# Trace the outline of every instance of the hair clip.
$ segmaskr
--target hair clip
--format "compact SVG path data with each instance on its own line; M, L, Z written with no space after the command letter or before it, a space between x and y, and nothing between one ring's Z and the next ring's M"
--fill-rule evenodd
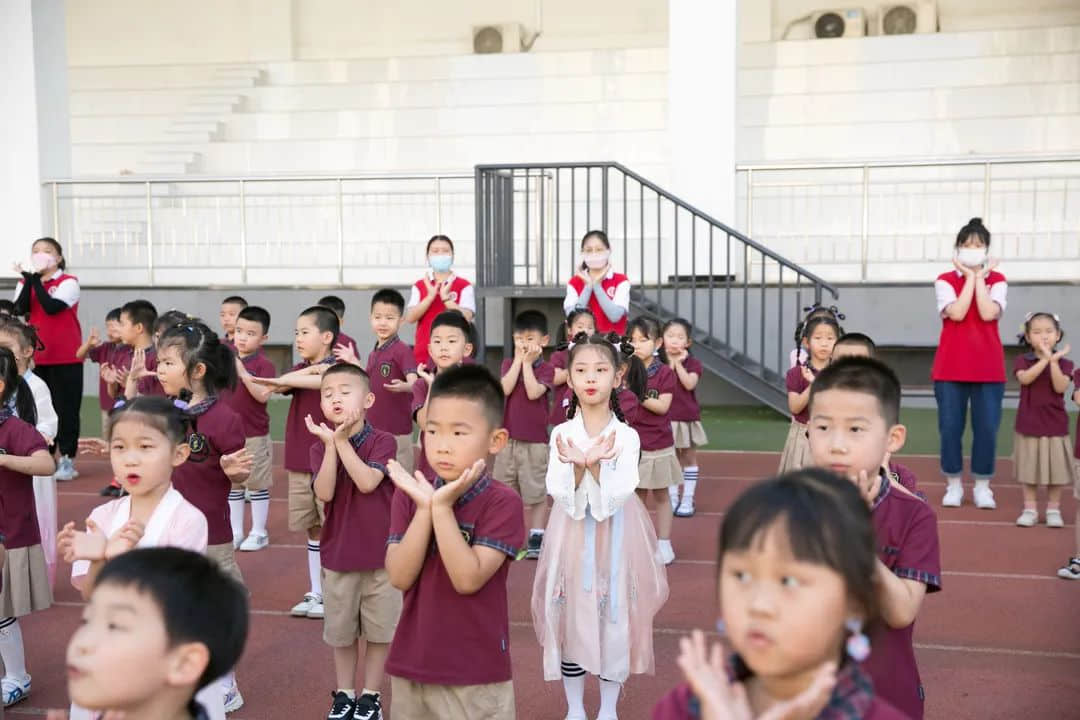
M189 404L185 401L179 398L173 399L173 405L177 408L183 411L187 411L189 408Z
M845 627L851 634L846 641L845 648L847 655L853 660L857 662L863 662L870 656L871 648L869 639L863 631L863 623L861 619L852 617L845 622Z
M1044 311L1034 311L1026 313L1024 320L1025 329L1027 323L1034 317L1037 315L1045 315L1051 317L1056 323L1060 324L1060 318L1057 314Z
M115 401L112 407L112 410L116 410L124 407L128 404L126 400L123 396L119 396Z

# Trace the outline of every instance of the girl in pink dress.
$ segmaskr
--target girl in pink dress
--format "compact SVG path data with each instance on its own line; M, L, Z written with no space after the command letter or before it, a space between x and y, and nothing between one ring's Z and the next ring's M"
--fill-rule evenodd
M583 702L585 674L599 675L601 698L598 720L616 720L616 705L621 686L631 673L653 673L652 625L654 616L669 596L666 573L657 553L657 542L650 518L635 493L640 443L636 432L623 422L615 392L621 380L619 353L632 354L633 348L624 342L617 349L606 338L596 335L587 338L578 336L568 355L568 382L573 391L567 421L553 429L546 485L554 501L534 582L532 608L534 627L542 649L545 680L563 679L568 705L567 720L586 720Z

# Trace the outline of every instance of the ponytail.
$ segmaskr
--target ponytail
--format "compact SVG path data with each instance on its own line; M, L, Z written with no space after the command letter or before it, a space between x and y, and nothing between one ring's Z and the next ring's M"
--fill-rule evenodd
M36 425L37 421L36 404L31 391L24 378L20 375L17 362L14 353L6 347L0 347L0 379L4 384L3 394L0 399L4 407L11 407L20 419L32 425Z

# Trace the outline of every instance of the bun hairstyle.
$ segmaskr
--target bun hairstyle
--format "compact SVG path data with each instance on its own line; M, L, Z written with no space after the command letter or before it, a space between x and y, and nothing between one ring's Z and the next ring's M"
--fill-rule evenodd
M1058 344L1064 339L1065 334L1061 327L1059 316L1055 314L1043 311L1036 311L1027 313L1021 327L1021 331L1018 335L1019 346L1033 352L1034 348L1030 343L1027 338L1032 321L1040 317L1048 318L1053 324L1059 335Z
M567 367L571 366L576 355L584 348L594 348L608 355L616 372L628 363L627 377L632 373L636 375L632 389L640 400L644 393L645 368L641 362L634 354L634 348L628 337L613 333L605 335L595 334L591 336L583 332L576 334L571 342L559 348L568 350ZM617 387L610 395L609 404L612 411L620 422L626 423L618 398ZM576 391L571 394L566 419L571 419L575 416L579 403ZM624 381L630 385L628 377Z
M168 327L163 331L158 343L158 352L167 347L175 347L179 349L188 378L198 363L203 363L206 369L203 379L206 394L210 396L217 395L222 389L232 389L236 386L237 376L234 353L228 346L221 342L217 334L201 321L189 320Z
M800 350L803 349L803 343L812 336L815 330L822 325L826 325L833 328L838 340L845 333L839 323L836 314L829 314L821 314L810 317L802 324L802 329L796 339L796 357L799 357ZM843 314L838 316L842 318ZM810 362L808 358L806 362Z
M557 330L556 345L556 350L564 350L568 348L569 344L569 329L578 318L586 315L593 319L595 329L595 316L589 308L585 307L577 307L569 312L566 316L565 323L560 326Z
M978 236L986 248L989 249L991 241L991 233L983 224L982 218L977 217L973 217L959 231L956 238L955 247L959 248L966 242L970 235L974 234Z
M823 316L832 316L838 323L846 318L836 305L828 306L824 306L819 303L814 303L813 305L803 308L805 314L803 320L796 325L794 333L794 340L796 347L796 356L801 348L805 328L808 321L816 317Z
M19 373L17 361L13 352L9 348L0 347L0 379L4 384L3 392L0 396L0 407L7 409L13 407L15 413L21 420L35 426L37 422L36 404L29 386Z
M44 350L46 346L42 343L35 327L14 316L8 317L0 317L0 332L6 332L12 334L16 339L22 349L31 348L36 351Z

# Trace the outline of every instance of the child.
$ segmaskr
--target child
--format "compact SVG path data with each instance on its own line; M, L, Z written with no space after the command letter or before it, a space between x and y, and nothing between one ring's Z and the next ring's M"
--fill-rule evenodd
M1024 507L1015 524L1022 527L1032 527L1038 522L1037 499L1038 486L1046 486L1048 495L1045 517L1047 527L1060 528L1064 526L1060 505L1062 487L1073 483L1073 465L1069 445L1068 415L1065 408L1064 394L1070 383L1074 365L1066 357L1070 349L1068 345L1056 350L1063 336L1057 316L1046 312L1036 312L1026 315L1021 342L1029 351L1014 358L1014 372L1020 385L1020 399L1016 415L1013 458L1016 477L1023 490Z
M432 484L419 470L411 477L395 460L389 463L390 476L398 490L394 495L385 564L392 584L404 593L401 616L386 665L391 681L395 718L514 720L515 712L510 650L507 581L510 563L524 543L524 518L522 501L510 488L492 480L485 467L485 459L503 449L508 435L502 427L504 396L499 383L483 366L464 366L441 371L433 381L421 426L429 465L438 473Z
M665 565L671 564L676 558L670 541L673 513L667 488L680 482L682 471L676 454L671 422L668 415L674 395L677 377L667 365L660 324L649 317L639 317L629 323L629 335L636 356L646 368L647 376L645 393L640 402L640 406L631 423L641 438L638 493L643 502L650 503L655 508L657 519L658 550Z
M781 457L779 470L780 474L811 464L807 437L808 403L813 381L817 374L828 365L834 345L842 332L835 320L830 317L814 317L806 323L800 344L808 351L807 363L797 365L788 371L786 377L789 410L792 414L792 420Z
M337 315L340 329L344 327L345 303L340 297L332 295L328 295L323 297L318 301L318 305L330 309ZM339 351L339 349L349 351L358 356L358 350L355 341L344 332L339 330L338 336L335 345L335 356Z
M219 318L224 336L224 342L231 346L233 345L236 322L240 312L249 305L242 296L229 296L222 301L219 313Z
M301 361L279 378L259 378L255 382L268 385L276 392L292 395L285 430L285 463L289 484L289 530L307 533L307 554L310 588L301 602L294 605L290 612L293 617L304 617L321 620L324 616L320 558L320 537L323 514L322 504L315 495L311 483L310 460L311 435L306 426L306 418L310 415L316 424L325 422L320 403L321 373L334 363L333 349L339 330L338 318L334 312L322 306L313 306L304 310L296 320L295 345Z
M19 376L16 358L9 349L0 347L0 450L0 499L0 533L3 537L6 554L0 590L0 655L6 672L0 682L4 708L27 698L31 688L31 676L26 672L24 647L18 618L50 607L53 601L37 516L32 476L51 476L56 466L45 439L35 428L36 414L33 396L25 381Z
M926 594L942 589L936 517L929 504L889 478L883 467L886 458L902 448L907 430L899 421L901 386L894 372L877 360L848 357L829 366L814 380L809 400L811 461L815 464L855 481L870 508L879 559L874 568L873 583L883 625L871 635L873 651L865 665L878 694L914 720L923 718L924 691L919 676L912 641L914 623Z
M418 376L412 348L398 337L406 301L397 290L383 289L376 292L372 298L370 322L377 341L368 358L366 371L370 379L375 401L367 416L372 426L396 436L396 459L409 473L413 472L415 464L412 433L411 393Z
M196 692L206 689L235 666L243 650L248 630L247 593L215 564L198 553L174 547L130 550L104 564L97 576L89 602L67 647L68 692L73 702L109 717L212 720ZM141 681L131 682L132 671L136 671Z
M1058 576L1063 579L1080 580L1080 504L1078 502L1074 527L1076 546L1076 553L1058 571ZM1078 418L1074 451L1074 498L1080 502L1080 418ZM1073 402L1080 405L1080 368L1074 371L1073 381L1075 389L1072 398Z
M825 307L815 303L813 306L803 308L806 314L803 320L796 325L794 335L795 348L791 351L789 368L793 368L799 365L806 365L809 355L803 341L807 323L817 317L830 317L838 323L846 318L836 306Z
M665 324L663 330L663 348L670 367L677 379L669 412L678 460L682 470L682 497L680 502L678 485L668 486L670 500L676 517L690 517L694 515L694 495L698 478L697 447L705 445L708 441L701 419L701 411L695 391L704 370L701 362L690 354L690 347L692 343L690 322L682 318L674 318Z
M71 583L87 600L107 559L139 547L176 547L204 554L207 548L208 528L206 517L171 485L173 471L184 464L191 452L187 443L189 421L183 410L164 397L139 397L129 402L123 401L111 414L112 423L106 439L113 474L122 480L126 496L97 507L89 514L85 532L76 531L74 523L67 523L59 537L60 555L72 565ZM203 689L196 698L212 717L223 718L225 714L221 684L213 684ZM92 717L88 710L73 706L70 720Z
M273 390L254 381L256 377L271 378L277 374L273 364L261 350L268 337L270 313L259 306L247 306L237 315L234 325L233 346L237 355L235 365L239 382L237 388L229 397L229 403L242 421L246 448L252 457L251 473L241 486L234 485L229 495L230 520L234 541L242 552L260 551L269 544L267 525L269 510L273 452L269 426L267 401ZM250 535L243 539L244 493L246 489L250 493L252 524Z
M121 309L116 307L106 315L106 342L101 342L97 327L92 327L89 336L77 350L75 356L81 360L86 357L99 365L99 403L102 429L101 438L108 437L107 421L118 389L106 381L104 371L107 365L118 366L122 361L118 354L125 345L121 342L119 329Z
M129 302L122 306L119 328L120 341L131 349L131 356L118 358L119 364L114 367L115 373L108 380L117 382L123 389L123 395L129 399L139 395L163 395L161 388L156 376L156 350L152 334L157 318L156 308L148 301L139 299Z
M551 681L562 678L568 705L567 720L586 720L583 698L586 672L599 676L601 700L599 720L615 720L619 689L631 673L654 673L652 626L654 616L668 596L666 573L658 558L655 534L646 509L636 495L639 447L638 434L623 421L615 393L619 351L606 339L595 335L576 343L569 353L569 383L574 393L566 422L553 429L545 486L555 502L533 586L532 611L537 638L543 648L544 679Z
M412 414L420 430L420 455L417 469L432 481L435 477L435 472L429 463L425 449L425 428L426 408L431 385L435 377L446 370L464 364L467 357L472 354L471 325L459 311L450 310L440 313L433 321L430 328L429 354L435 365L433 373L422 364L416 369L420 377L414 382L412 390Z
M874 533L865 504L852 484L819 469L806 469L751 485L725 513L720 532L717 585L724 620L718 624L734 650L732 678L727 671L719 642L706 654L704 635L698 630L682 641L678 662L688 682L667 695L654 709L653 720L691 720L695 718L796 718L883 720L905 720L905 716L877 693L860 665L867 649L863 628L877 620L879 602L874 593ZM874 645L869 651L875 656L880 650Z
M394 486L386 476L386 465L396 454L394 436L372 427L364 417L374 401L366 372L353 364L343 363L332 366L322 375L321 410L335 429L306 417L307 428L318 439L310 448L314 492L325 505L325 520L322 532L321 549L325 614L323 641L332 647L337 686L328 719L347 718L382 719L381 696L385 661L401 609L401 593L390 584L384 565ZM358 697L355 683L359 656L358 639L366 640L364 682Z
M548 424L555 427L566 421L566 414L572 394L567 382L567 363L569 340L583 333L587 336L595 334L596 322L591 310L587 308L576 308L567 315L565 326L566 340L550 357L550 363L554 369L551 409Z
M501 366L501 385L506 396L505 425L508 435L508 444L496 458L493 473L495 478L507 484L521 495L525 507L529 530L526 557L532 559L539 558L546 523L547 497L544 478L547 472L548 448L547 420L549 415L549 396L553 383L554 367L543 359L543 349L549 342L546 317L541 311L525 310L515 317L512 335L515 349L514 357L503 359Z

